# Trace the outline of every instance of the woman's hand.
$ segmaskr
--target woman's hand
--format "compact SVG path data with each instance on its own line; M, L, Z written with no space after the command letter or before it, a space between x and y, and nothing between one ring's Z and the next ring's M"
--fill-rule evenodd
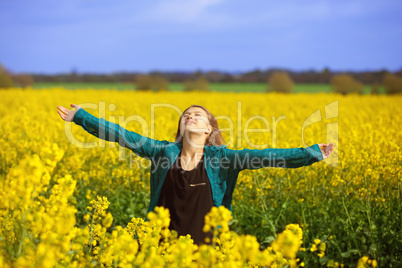
M321 143L319 144L318 144L320 148L323 155L324 159L328 158L331 154L333 150L334 144L335 143L330 143L329 145Z
M73 111L66 108L62 106L57 106L58 110L59 111L57 111L62 119L68 122L72 122L75 114L81 107L75 104L70 104L71 108L72 107L76 109Z

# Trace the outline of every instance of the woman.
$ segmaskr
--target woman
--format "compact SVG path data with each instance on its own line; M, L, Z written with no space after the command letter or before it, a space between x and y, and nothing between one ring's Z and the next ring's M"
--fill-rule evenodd
M215 117L204 107L197 105L192 105L184 111L180 118L175 142L161 141L142 136L137 133L126 130L118 125L93 116L77 105L71 104L74 109L74 112L58 105L58 113L63 120L78 124L91 134L108 141L118 142L120 146L126 147L138 155L151 160L151 174L150 178L151 198L148 211L153 211L156 206L163 206L169 209L171 216L170 229L176 230L179 235L190 234L196 244L201 244L208 235L202 232L205 214L214 206L218 207L222 205L231 210L232 196L239 172L245 169L256 169L266 167L296 168L309 165L329 157L333 149L333 144L318 144L305 148L283 149L270 148L259 150L244 149L240 150L233 150L226 148Z

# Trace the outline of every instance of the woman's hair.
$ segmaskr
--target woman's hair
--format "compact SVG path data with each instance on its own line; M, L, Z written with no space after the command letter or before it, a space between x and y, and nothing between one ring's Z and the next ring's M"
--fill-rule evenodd
M196 107L201 108L207 113L210 124L213 128L212 131L204 143L208 146L217 146L225 144L225 142L223 138L216 119L215 116L204 107L199 105L192 105L186 109L185 110L180 117L176 136L175 141L178 142L183 140L183 136L181 134L180 123L183 117L183 116L187 110L193 107Z

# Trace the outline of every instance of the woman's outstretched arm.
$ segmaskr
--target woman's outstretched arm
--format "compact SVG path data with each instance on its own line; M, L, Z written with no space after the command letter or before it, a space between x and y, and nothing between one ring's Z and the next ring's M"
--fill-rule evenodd
M246 169L256 169L268 167L296 168L310 165L321 160L328 158L332 152L334 143L327 145L322 143L320 144L316 144L309 147L282 149L277 148L257 149L250 149L236 150L226 149L226 156L230 163L231 168L240 171Z
M159 150L161 148L169 142L165 141L159 141L145 137L135 132L129 131L117 124L109 122L102 118L98 118L92 115L76 104L71 104L69 105L76 110L69 110L62 106L58 106L58 113L62 119L68 122L73 122L82 127L89 133L101 139L111 142L118 142L120 146L125 147L131 150L136 154L147 159L152 159Z

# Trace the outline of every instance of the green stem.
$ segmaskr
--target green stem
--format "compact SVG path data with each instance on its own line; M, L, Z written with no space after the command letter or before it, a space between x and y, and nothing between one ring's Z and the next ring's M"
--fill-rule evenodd
M255 178L255 183L260 190L261 196L262 194L261 199L263 207L263 211L266 212L268 209L265 199L263 195L264 192L262 188L262 185L259 183L258 176L253 177Z
M276 220L275 221L275 226L277 225L277 221L278 222L280 217L281 217L283 210L283 205L287 204L288 201L292 192L293 192L293 190L292 188L288 195L285 201L285 202L281 207L280 213L279 214Z
M23 245L26 235L27 231L26 230L26 212L25 210L22 216L22 224L23 228L20 241L17 254L17 258L21 256L22 249Z
M303 202L302 201L300 205L301 205L301 209L303 222L306 227L307 225L307 221L305 215L305 211ZM302 235L305 237L308 237L309 233L308 230L310 229L306 228L304 231L303 229L303 233L306 233ZM305 239L303 239L303 247L307 247L305 245Z
M366 213L368 221L370 233L370 241L374 240L373 239L373 233L370 214L371 209L370 202L370 193L367 182L367 177L365 177L365 181L368 194L367 193L365 205L366 207Z
M217 227L214 228L213 237L213 242L212 240L213 244L213 248L215 248L216 244L217 232Z
M93 229L94 223L93 225L94 221L93 214L92 216L91 225L90 229L91 228L90 238L89 242L90 246L89 252L93 251L92 250L93 235L93 231L94 227Z
M344 197L342 197L342 203L348 218L349 223L351 231L352 231L352 236L355 243L355 245L359 252L359 255L361 255L360 252L357 241L356 242L356 237L355 230L353 228L351 218L349 213L347 209L344 201Z

